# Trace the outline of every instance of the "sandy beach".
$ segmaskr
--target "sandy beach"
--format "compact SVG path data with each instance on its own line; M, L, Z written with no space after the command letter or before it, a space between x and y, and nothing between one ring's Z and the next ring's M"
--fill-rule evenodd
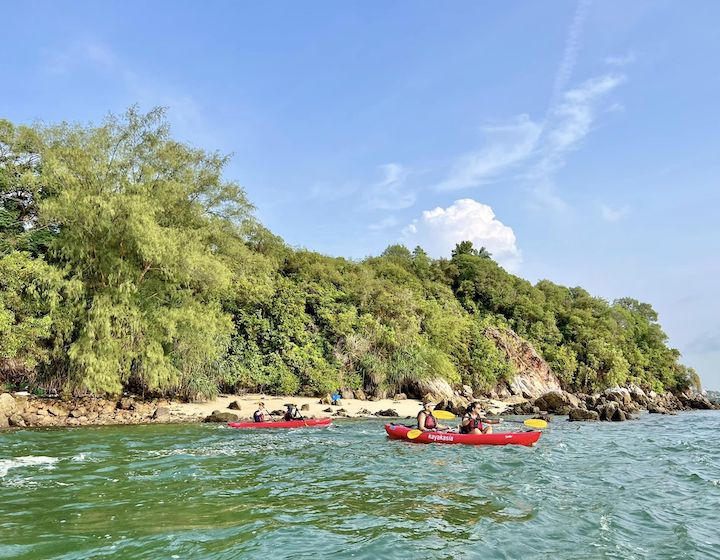
M243 395L223 395L213 400L195 403L182 403L174 402L169 405L170 414L177 417L196 418L204 418L211 415L213 411L232 412L245 419L250 419L260 401L264 402L267 410L271 412L285 409L285 404L292 403L300 408L307 404L308 409L302 411L304 416L319 418L334 416L339 412L350 417L372 416L381 411L391 409L397 412L397 417L415 417L421 409L421 401L414 399L405 399L401 400L385 399L373 401L369 400L343 399L338 407L325 404L320 404L320 397L274 396L259 394L245 394ZM501 401L488 401L487 414L498 414L507 408L507 404ZM227 407L234 401L239 402L240 410L232 410Z

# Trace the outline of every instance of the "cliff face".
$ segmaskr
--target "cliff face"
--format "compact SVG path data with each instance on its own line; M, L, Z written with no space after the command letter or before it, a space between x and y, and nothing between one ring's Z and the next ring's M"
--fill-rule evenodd
M499 397L504 397L512 395L521 396L527 399L533 399L551 391L562 391L559 381L545 361L528 341L523 339L510 329L501 330L494 327L487 327L484 333L504 353L516 372L513 380L509 383L502 383L495 390Z

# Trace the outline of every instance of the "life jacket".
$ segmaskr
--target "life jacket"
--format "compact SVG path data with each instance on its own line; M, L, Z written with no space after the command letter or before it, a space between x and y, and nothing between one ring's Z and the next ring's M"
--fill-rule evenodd
M420 414L425 413L425 420L424 429L434 430L437 426L437 422L435 418L432 413L424 410L418 414L418 422L419 420Z
M299 419L303 419L299 412L297 408L293 408L288 410L287 410L284 415L284 420L286 421L290 421Z
M473 417L471 414L467 413L463 416L460 429L460 433L470 433L476 428L481 430L483 429L483 425L480 417ZM467 418L470 421L467 425L464 423Z
M255 422L265 422L265 412L258 409L254 412L253 417Z

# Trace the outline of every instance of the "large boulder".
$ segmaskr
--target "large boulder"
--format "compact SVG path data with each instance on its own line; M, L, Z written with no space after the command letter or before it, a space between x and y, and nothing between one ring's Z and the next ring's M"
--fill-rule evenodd
M631 394L629 390L623 387L616 386L606 389L603 394L608 401L614 401L623 406L630 404L633 400Z
M416 380L404 386L406 396L413 398L419 399L423 398L427 395L432 395L434 400L439 400L451 398L456 394L449 382L443 378L437 377L424 379Z
M170 416L170 410L166 407L157 407L153 413L152 418L156 420L169 420Z
M355 399L360 400L367 400L367 397L365 393L362 389L355 389L354 392Z
M381 410L375 413L376 416L383 417L399 417L399 415L396 410L392 409L387 409L385 410Z
M471 401L468 399L458 395L454 395L450 397L438 400L436 408L440 410L446 410L451 412L456 415L460 415L464 414Z
M550 391L535 400L534 404L542 410L549 412L553 412L563 414L569 413L569 410L573 408L582 408L580 400L573 395L564 391Z
M131 397L125 397L119 400L117 404L117 408L121 410L130 410L134 409L135 403L134 399Z
M26 427L26 424L24 420L21 415L17 413L9 417L9 425L12 427Z
M17 403L14 397L8 393L2 393L0 396L0 415L7 417L9 417L18 411Z
M352 389L347 388L343 388L340 392L341 398L345 400L350 399L354 399L356 398L355 393Z
M699 393L678 394L678 399L682 404L684 406L691 409L702 409L707 410L714 409L715 405L711 402L703 395Z
M617 403L613 401L598 406L597 411L599 415L599 419L603 421L608 421L611 419L618 407Z
M218 410L213 411L211 415L205 418L204 422L226 423L236 421L240 418L236 414L227 412L222 412Z
M240 411L241 409L241 405L239 401L237 400L233 400L235 401L230 402L227 408L231 410L236 410Z
M597 411L580 408L572 408L569 413L569 421L595 421L599 420L599 414Z
M10 426L9 418L3 414L0 414L0 429L7 428L11 427Z

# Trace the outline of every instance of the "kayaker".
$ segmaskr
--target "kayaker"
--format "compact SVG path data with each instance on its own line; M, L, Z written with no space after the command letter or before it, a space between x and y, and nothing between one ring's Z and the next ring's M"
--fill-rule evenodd
M285 421L300 420L304 419L300 412L295 404L286 404L287 409L285 413L283 418Z
M265 406L264 402L259 402L258 409L254 412L253 417L255 423L264 422L268 421L267 411L265 410Z
M475 401L469 405L461 421L460 429L460 433L465 434L489 434L494 432L490 425L485 426L484 423L489 424L498 424L502 423L502 419L494 420L490 420L482 416L482 403Z
M448 430L450 427L439 424L431 412L437 404L429 400L423 402L423 409L418 413L417 420L417 425L419 430L424 431L431 431Z

